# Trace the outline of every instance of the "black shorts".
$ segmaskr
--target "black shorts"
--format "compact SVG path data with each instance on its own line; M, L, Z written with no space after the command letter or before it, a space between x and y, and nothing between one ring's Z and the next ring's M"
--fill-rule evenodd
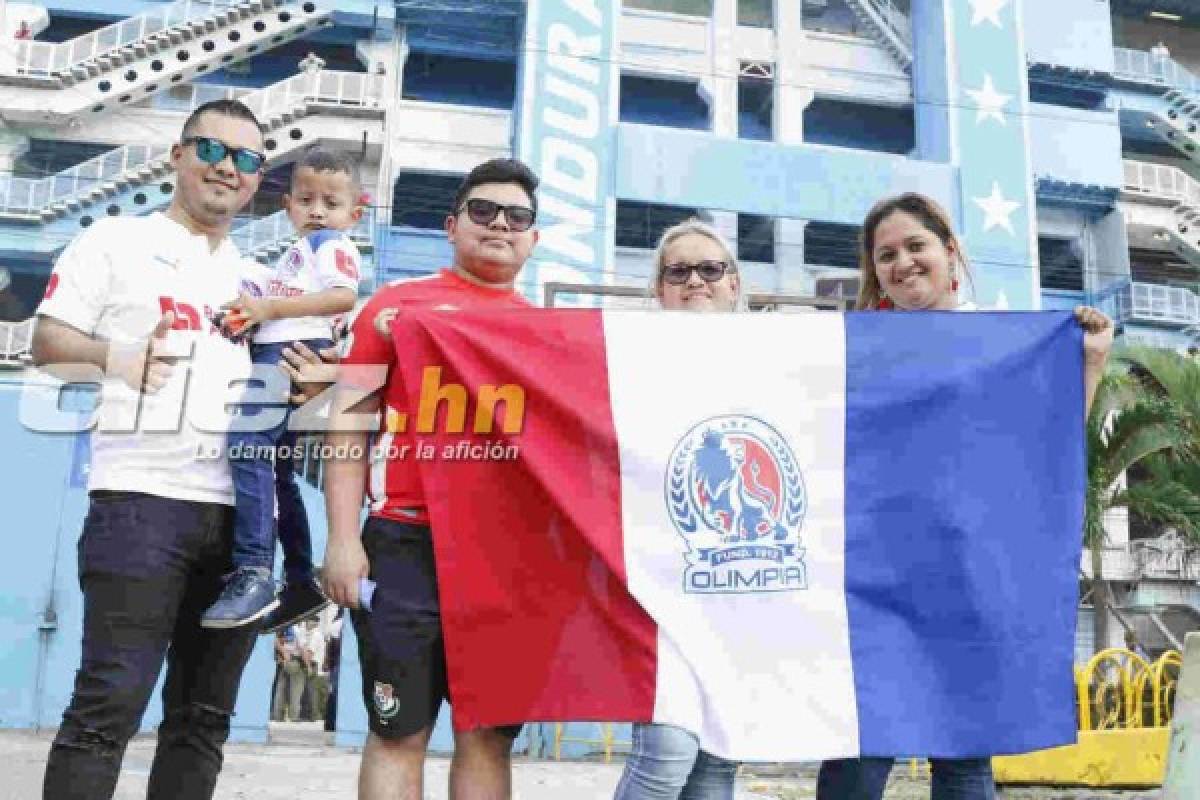
M362 542L370 564L370 577L376 584L370 611L354 610L351 615L358 641L363 684L363 698L372 732L384 738L404 737L433 726L442 703L449 695L432 540L429 527L370 516L364 526ZM520 733L521 724L497 729L514 738Z

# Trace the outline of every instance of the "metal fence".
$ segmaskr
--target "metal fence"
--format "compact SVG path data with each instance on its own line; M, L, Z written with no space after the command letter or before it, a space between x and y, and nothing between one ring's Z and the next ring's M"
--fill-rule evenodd
M22 366L30 362L31 356L31 349L35 319L32 317L26 320L17 322L0 321L0 366Z
M1129 282L1109 289L1096 296L1096 305L1119 322L1142 322L1167 324L1185 327L1200 324L1200 297L1187 288L1137 282Z
M0 176L0 211L32 213L49 206L81 195L101 184L113 182L139 167L168 158L170 145L128 145L108 152L54 175L36 179Z
M1135 82L1170 87L1192 92L1200 92L1200 79L1177 62L1168 57L1161 57L1145 51L1119 47L1114 49L1114 75L1120 79Z
M241 99L264 124L276 116L314 104L323 104L354 108L382 108L383 76L362 73L320 70L297 75L261 89L249 90L232 87L212 87L194 86L185 99L193 107L209 100L227 97ZM36 179L0 176L0 211L19 213L36 213L56 203L80 197L107 184L114 184L138 171L166 160L171 149L168 145L125 145L51 176Z
M1161 197L1175 199L1200 208L1200 183L1178 168L1126 159L1123 163L1123 183L1125 189Z
M322 70L316 70L299 74L280 82L239 97L264 124L275 115L310 103L336 105L342 107L382 108L383 76L363 73Z
M77 64L132 44L155 34L241 5L245 0L178 0L168 5L145 12L64 42L54 43L26 40L14 41L17 74L35 76L47 76L67 70Z

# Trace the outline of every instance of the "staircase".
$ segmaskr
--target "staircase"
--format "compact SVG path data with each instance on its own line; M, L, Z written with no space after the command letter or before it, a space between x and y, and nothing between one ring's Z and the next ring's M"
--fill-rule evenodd
M331 24L331 0L179 0L65 42L15 41L13 55L0 64L0 91L6 119L47 123L60 122L78 113L98 114L132 104L146 97Z
M1200 94L1171 89L1162 96L1168 108L1162 117L1167 129L1158 131L1170 144L1191 160L1200 161Z
M1148 52L1123 48L1115 48L1113 77L1117 84L1151 92L1159 96L1161 107L1154 112L1152 126L1159 137L1189 159L1200 165L1200 79L1169 57L1157 57Z
M913 61L912 48L911 23L908 16L897 8L891 0L846 0L847 5L859 21L890 54L896 62L906 73L911 71Z
M43 226L44 232L60 234L57 240L42 236L41 249L53 250L101 216L148 212L167 204L174 187L169 158L170 145L126 145L47 178L31 179L0 176L0 218ZM324 70L300 74L273 85L246 93L244 89L225 88L226 96L236 96L256 114L264 130L268 165L276 163L316 140L298 122L311 114L331 114L340 117L383 117L382 97L383 76ZM193 95L196 103L212 99L211 86ZM348 138L357 139L357 134L351 130Z
M1123 164L1123 199L1160 205L1170 210L1172 223L1169 227L1164 225L1162 230L1173 242L1175 251L1191 263L1200 266L1200 183L1178 168L1127 160Z

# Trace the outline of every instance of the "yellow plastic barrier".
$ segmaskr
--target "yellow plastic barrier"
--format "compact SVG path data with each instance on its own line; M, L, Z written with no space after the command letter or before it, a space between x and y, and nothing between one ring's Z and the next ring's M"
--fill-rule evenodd
M1141 787L1161 785L1164 776L1172 706L1181 665L1180 653L1170 650L1152 664L1126 649L1112 648L1099 652L1075 672L1079 735L1077 744L1022 755L999 757L992 760L997 783L1024 784L1081 785L1092 787Z
M1160 786L1165 772L1169 728L1159 727L1080 732L1078 744L1016 756L994 757L993 764L996 782L1002 784L1076 785L1121 788Z

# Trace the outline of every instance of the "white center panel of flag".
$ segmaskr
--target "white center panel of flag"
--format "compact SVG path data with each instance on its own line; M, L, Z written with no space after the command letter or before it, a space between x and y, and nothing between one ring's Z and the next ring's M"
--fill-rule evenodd
M814 751L858 754L858 732L844 590L844 548L845 334L840 314L780 315L618 312L604 315L611 399L621 463L623 537L629 589L658 625L658 666L655 720L695 731L703 748L720 756L753 748L753 759L780 759L811 742Z

